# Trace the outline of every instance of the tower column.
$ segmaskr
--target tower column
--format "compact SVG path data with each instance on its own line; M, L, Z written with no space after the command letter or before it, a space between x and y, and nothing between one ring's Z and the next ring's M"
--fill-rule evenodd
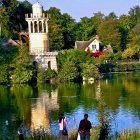
M28 30L30 34L31 32L31 21L28 21L28 27L29 29Z

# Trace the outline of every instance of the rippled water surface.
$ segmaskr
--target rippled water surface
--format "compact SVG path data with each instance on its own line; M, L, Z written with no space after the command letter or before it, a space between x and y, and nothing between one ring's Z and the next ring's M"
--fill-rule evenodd
M67 118L68 122L68 129L77 128L80 120L83 118L84 113L89 113L89 119L95 127L99 122L99 118L107 117L109 121L109 125L111 126L111 133L119 132L125 128L129 129L140 126L140 75L139 71L134 73L130 73L108 74L104 75L103 79L99 81L95 81L91 83L67 83L55 85L45 84L41 84L36 86L22 85L7 86L1 85L0 88L0 135L4 135L14 133L16 133L18 127L22 122L25 128L36 129L45 128L46 131L57 134L58 130L57 120L60 113L64 112ZM101 109L100 101L104 102L104 108Z

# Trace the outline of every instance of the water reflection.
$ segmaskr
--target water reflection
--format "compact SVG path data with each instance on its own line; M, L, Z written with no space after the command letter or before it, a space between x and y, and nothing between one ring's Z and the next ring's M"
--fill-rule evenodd
M99 100L101 96L101 90L100 81L96 81L95 84L95 90L96 100Z
M37 129L41 128L41 127L46 129L49 134L51 132L50 125L50 118L49 120L50 116L50 111L55 111L59 109L59 105L57 99L58 101L58 91L56 90L52 91L49 95L47 91L43 90L44 91L40 91L40 95L39 98L36 98L32 99L31 114L31 129Z
M2 85L0 87L0 110L1 114L0 121L0 134L5 135L3 128L8 128L5 130L9 130L16 133L18 126L21 122L27 127L31 129L37 129L43 127L50 133L57 133L58 129L57 120L60 112L64 112L68 119L68 129L78 126L79 122L83 117L83 113L88 113L91 121L93 125L98 125L100 120L105 118L106 111L112 119L110 122L111 124L111 133L119 132L125 128L140 127L140 104L139 100L140 96L140 82L139 73L123 73L107 75L104 76L103 80L95 81L91 84L75 83L66 83L57 85L43 84L35 86L23 85L15 85L10 87ZM101 108L103 104L99 104L100 101L103 101L105 105L105 108ZM5 126L6 119L8 122L8 126Z

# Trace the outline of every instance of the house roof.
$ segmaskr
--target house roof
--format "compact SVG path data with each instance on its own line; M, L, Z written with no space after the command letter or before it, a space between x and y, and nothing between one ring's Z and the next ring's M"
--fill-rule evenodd
M113 50L110 44L108 45L106 45L105 50L104 48L103 52L113 52Z
M84 49L90 44L89 41L76 41L75 44L75 48L82 50L86 50Z
M2 38L0 41L0 45L1 43L2 47L6 47L4 48L14 46L19 46L19 43L7 37Z
M75 44L75 48L83 50L85 50L85 48L89 46L91 42L92 42L96 39L101 43L99 40L99 38L97 34L96 36L92 38L88 41L76 41Z

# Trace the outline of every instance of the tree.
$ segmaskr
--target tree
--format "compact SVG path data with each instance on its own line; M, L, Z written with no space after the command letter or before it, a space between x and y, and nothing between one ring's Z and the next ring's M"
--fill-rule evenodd
M133 28L137 23L140 19L140 6L137 5L135 6L134 7L130 9L129 14L132 22L131 27Z
M133 49L134 53L135 51L135 57L139 59L140 59L140 20L132 29L130 32L130 37L128 45L127 46L129 50L130 48Z
M103 44L108 45L109 43L112 47L114 52L116 52L120 50L120 39L119 26L118 22L115 18L115 20L111 18L110 19L104 20L100 25L97 31L98 36L99 34L100 40L101 40Z
M50 15L49 26L49 44L50 50L61 50L64 46L64 38L62 33L61 24L61 14L60 10L54 7L52 7L47 11L45 11L45 13Z
M90 19L92 18L84 17L82 18L81 19L79 23L77 23L75 30L76 28L75 32L76 30L76 40L87 40L91 39L91 38L94 34L94 28L93 21Z
M97 34L97 30L100 24L103 20L105 15L103 13L99 12L95 13L92 14L95 16L91 17L93 23L94 29L93 28L94 32L93 30L95 36Z
M61 31L60 25L58 25L55 23L49 23L50 27L49 25L49 45L50 51L61 50L64 46L64 39L62 33L62 29Z
M62 81L72 81L77 78L78 78L79 75L78 70L76 66L73 62L69 61L68 61L64 63L62 67L62 69L60 69L58 76L59 80Z
M70 49L68 50L63 50L59 51L57 58L58 64L58 69L61 69L65 62L70 61L74 63L78 68L79 72L81 70L82 64L82 63L86 63L86 62L90 63L94 63L94 58L90 56L91 55L85 53L83 50L74 49Z
M129 36L129 32L131 27L131 23L130 16L125 15L121 15L119 19L119 29L121 37L121 44L120 42L121 49L122 51L126 49L126 46L128 42Z
M26 21L25 20L25 14L27 13L31 13L32 11L32 7L31 3L30 3L26 0L22 2L18 2L18 3L15 9L13 15L13 17L14 21L13 19L14 23L12 24L17 25L13 27L15 27L15 32L28 31L27 29L28 25Z
M74 19L71 18L70 15L69 15L66 13L65 12L62 16L62 23L61 24L62 32L64 39L64 45L63 49L69 49L73 48L73 47L75 43L75 39L74 32L75 32L74 28L75 22L74 24Z
M18 38L18 34L17 33L25 29L26 27L27 29L27 24L25 20L25 13L30 13L31 11L31 5L28 1L20 2L16 1L18 0L2 0L0 4L1 5L0 10L0 24L2 31L1 31L3 36L7 36L12 38L16 38L16 39Z
M11 73L11 82L14 83L26 83L30 81L33 75L32 71L29 66L30 61L31 59L29 54L28 47L24 44L25 45L21 45L19 48L19 52L18 56L14 59L12 65L11 64L12 70L10 73Z
M110 12L106 17L105 15L105 20L113 19L117 19L117 17L115 13L114 12Z
M131 47L138 45L140 46L140 20L132 29L130 32L130 38L128 46L132 46Z
M61 14L60 10L54 7L52 7L45 13L49 13L51 17L49 23L49 31L50 47L51 49L58 48L57 50L64 49L69 49L73 47L75 42L74 31L74 19L71 18L67 13ZM57 43L60 44L59 47L55 47L56 43L55 43L56 41L57 39ZM56 30L54 30L53 26L57 27L56 26L58 27L54 29ZM51 27L52 25L53 27Z
M85 63L83 63L82 67L82 71L81 75L85 78L87 79L91 78L95 78L95 79L99 78L99 71L97 67L93 64Z

